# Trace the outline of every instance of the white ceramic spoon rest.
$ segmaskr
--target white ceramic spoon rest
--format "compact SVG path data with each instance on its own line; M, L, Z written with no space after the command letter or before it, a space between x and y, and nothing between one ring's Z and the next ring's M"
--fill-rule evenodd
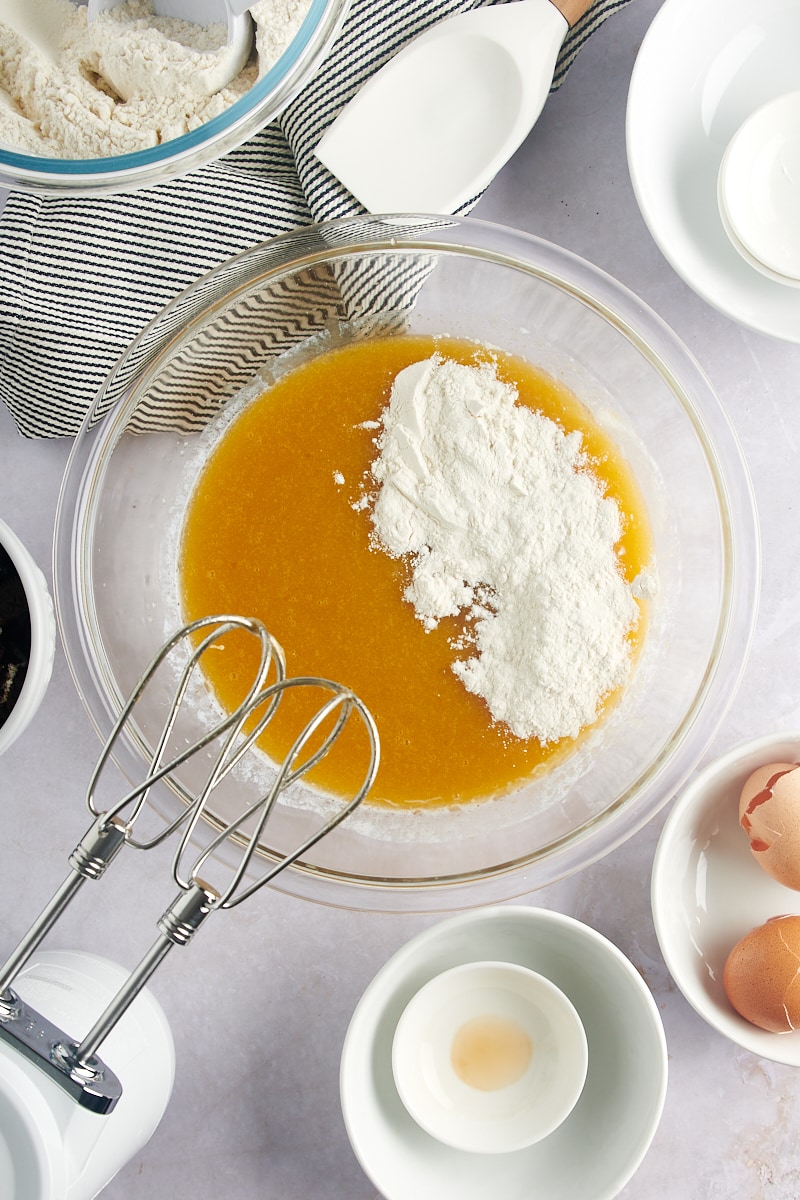
M363 86L325 133L314 153L369 211L376 213L403 212L453 213L485 188L526 137L540 114L551 85L557 57L569 28L589 9L592 0L517 0L513 3L492 5L450 17L411 41Z

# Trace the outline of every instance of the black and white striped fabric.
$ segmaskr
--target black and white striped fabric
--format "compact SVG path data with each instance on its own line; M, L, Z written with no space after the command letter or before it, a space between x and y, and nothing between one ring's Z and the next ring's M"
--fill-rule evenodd
M211 268L253 245L294 228L359 213L358 203L312 154L321 134L364 81L414 36L446 16L480 6L488 0L353 0L349 16L319 74L277 120L235 151L189 175L137 193L91 198L47 198L12 192L0 217L0 397L10 410L21 433L33 437L71 436L77 431L99 387L122 352L169 301ZM597 0L569 32L558 60L553 88L558 87L583 44L607 17L631 0Z

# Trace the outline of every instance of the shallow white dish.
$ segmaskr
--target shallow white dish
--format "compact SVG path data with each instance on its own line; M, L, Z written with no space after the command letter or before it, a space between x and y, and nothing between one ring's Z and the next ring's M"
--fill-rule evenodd
M571 1113L584 1085L588 1064L587 1039L579 1016L566 994L542 974L514 963L483 961L458 965L433 977L414 995L400 1017L393 1039L392 1062L394 1081L407 1109L422 1128L448 1146L480 1153L502 1154L532 1145L549 1135Z
M355 1011L345 1039L341 1067L341 1098L347 1133L363 1169L385 1200L480 1200L502 1193L502 1200L530 1200L534 1194L552 1200L612 1200L635 1173L652 1140L662 1112L667 1082L666 1040L656 1004L637 970L613 944L584 924L556 912L519 905L484 908L443 921L414 938L390 959L369 985ZM588 1042L588 1074L580 1100L562 1125L541 1143L501 1157L480 1155L448 1148L423 1131L405 1109L393 1082L391 1056L395 1027L410 998L433 976L456 965L488 958L519 963L545 975L568 995L583 1022Z
M713 1027L739 1045L763 1057L800 1067L800 1031L779 1035L762 1030L743 1019L728 1002L722 982L724 964L731 949L742 936L771 917L785 913L800 914L800 894L776 882L757 864L738 820L739 797L742 785L755 768L772 762L800 760L800 732L760 738L738 746L700 772L678 798L662 831L654 860L651 895L656 932L664 959L676 984L696 1011Z
M734 246L744 246L758 266L770 276L800 284L800 146L800 90L777 97L759 108L747 118L734 135L724 154L719 174L718 194L721 214L727 232L735 237Z
M724 152L735 132L753 112L778 95L800 89L800 7L781 0L710 0L699 6L690 0L666 0L653 21L639 51L630 84L627 111L627 153L633 189L646 224L665 258L693 290L722 312L748 327L793 342L800 342L800 290L766 278L739 255L724 231L717 200L717 179Z
M756 258L750 251L745 244L741 242L730 220L720 193L720 215L723 226L733 246L745 261L754 269L763 275L784 286L793 287L800 287L800 278L783 275L767 266L764 262Z

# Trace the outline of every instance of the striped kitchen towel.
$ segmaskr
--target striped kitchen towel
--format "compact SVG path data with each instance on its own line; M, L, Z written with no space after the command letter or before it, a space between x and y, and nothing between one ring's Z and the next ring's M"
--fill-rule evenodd
M35 437L75 435L106 375L135 336L166 304L200 276L233 255L287 230L360 212L357 202L312 154L323 132L368 76L383 65L409 39L448 15L480 6L488 0L354 0L345 25L317 76L277 119L249 141L221 159L186 176L137 193L83 198L46 198L12 191L0 218L0 395L24 435ZM630 0L598 0L568 33L559 57L553 86L557 89L582 45L604 20Z

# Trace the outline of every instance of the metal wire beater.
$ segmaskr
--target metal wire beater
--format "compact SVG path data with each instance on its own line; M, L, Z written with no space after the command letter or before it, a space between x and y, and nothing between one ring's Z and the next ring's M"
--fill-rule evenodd
M94 821L69 857L70 873L0 970L0 1035L54 1077L79 1103L98 1112L110 1112L121 1094L120 1082L97 1056L98 1049L173 946L187 944L212 911L236 907L292 864L352 813L370 791L379 764L379 740L373 717L357 696L341 684L317 677L287 678L283 653L260 620L224 615L200 619L181 628L158 651L126 701L102 750L87 789L86 802ZM124 845L148 851L182 830L170 867L178 892L157 923L159 935L80 1044L52 1025L22 1001L10 985L86 880L99 880ZM367 734L369 757L361 783L311 835L248 882L248 868L281 793L316 767L334 746L352 717L360 720ZM200 824L209 817L209 801L216 788L259 738L275 714L282 698L292 689L318 690L324 699L295 738L267 791L212 837L197 856L193 845ZM251 636L258 649L258 664L242 704L194 740L170 755L171 739L191 685L201 672L204 654L218 650L234 631ZM163 727L146 764L144 778L104 810L98 802L98 785L122 737L136 734L135 710L163 667L176 655L184 659ZM221 743L200 786L172 821L157 817L155 831L148 835L138 833L154 787L215 741ZM228 842L239 847L238 862L223 885L212 885L203 878L216 853Z

